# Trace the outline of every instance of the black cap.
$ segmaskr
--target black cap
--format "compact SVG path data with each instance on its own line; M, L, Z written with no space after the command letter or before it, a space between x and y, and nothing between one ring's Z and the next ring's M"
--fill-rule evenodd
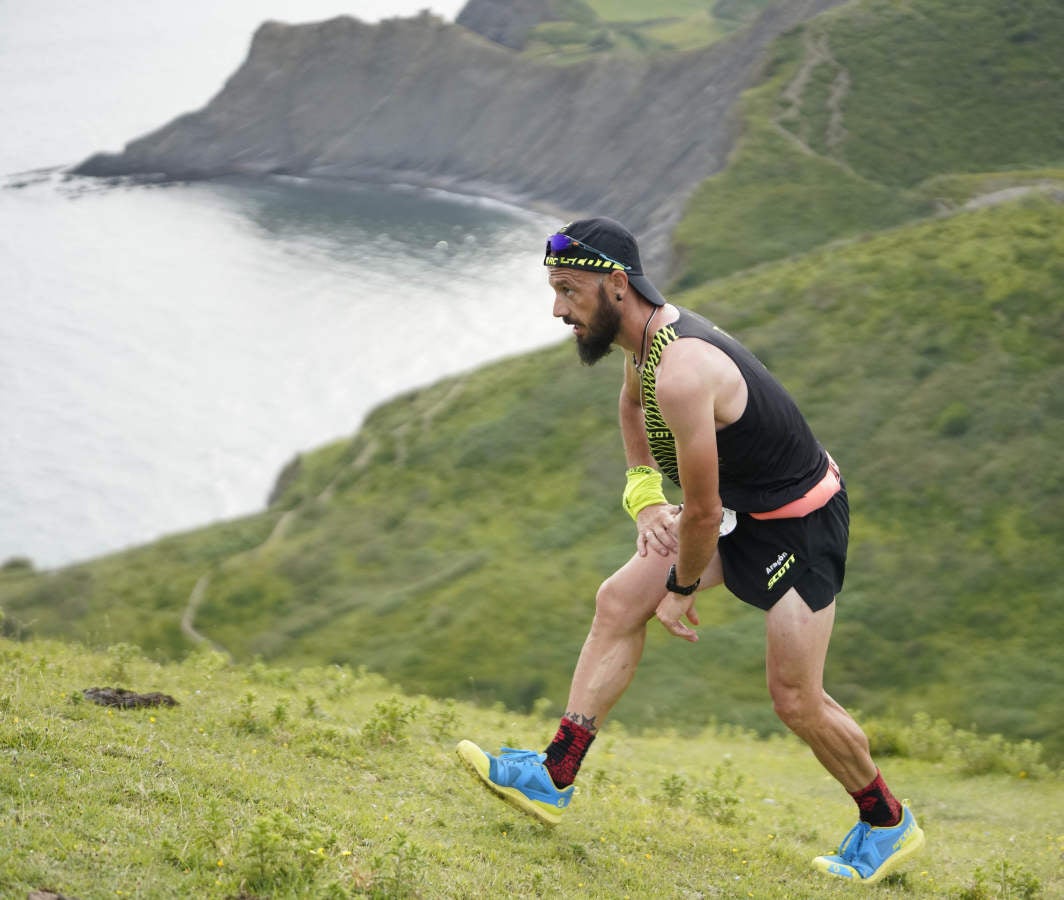
M647 301L658 306L664 306L666 301L643 272L636 239L629 230L615 220L605 217L596 217L572 222L562 227L556 234L567 236L575 243L571 246L556 251L552 246L553 235L548 239L544 265L565 267L596 271L607 271L620 268L626 272L630 283Z

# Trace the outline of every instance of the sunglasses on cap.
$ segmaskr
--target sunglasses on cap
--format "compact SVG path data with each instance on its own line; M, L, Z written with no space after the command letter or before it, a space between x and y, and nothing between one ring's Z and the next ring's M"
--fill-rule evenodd
M632 267L617 260L605 253L593 247L566 234L556 233L547 238L547 255L555 255L575 247L580 248L595 255L621 269L628 272Z

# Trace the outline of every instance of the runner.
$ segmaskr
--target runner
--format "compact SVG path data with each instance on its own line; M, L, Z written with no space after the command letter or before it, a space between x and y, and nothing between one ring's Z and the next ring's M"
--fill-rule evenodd
M695 594L722 584L741 600L765 612L768 689L777 715L856 801L859 819L835 853L815 858L814 867L830 875L868 883L878 881L921 847L925 839L910 810L893 796L871 756L867 738L855 720L823 690L823 669L845 570L849 520L847 493L839 467L816 439L790 395L749 350L706 318L668 303L643 273L636 240L626 228L609 218L592 218L571 223L548 239L544 261L554 296L553 314L572 326L579 358L590 366L619 346L626 353L619 407L620 429L628 465L623 505L637 525L635 554L599 587L593 621L576 665L564 716L545 752L504 748L494 756L467 739L458 745L458 754L487 786L520 809L549 824L556 824L570 803L577 773L599 729L634 677L652 618L680 640L698 641ZM682 489L682 505L669 505L662 490L662 472Z

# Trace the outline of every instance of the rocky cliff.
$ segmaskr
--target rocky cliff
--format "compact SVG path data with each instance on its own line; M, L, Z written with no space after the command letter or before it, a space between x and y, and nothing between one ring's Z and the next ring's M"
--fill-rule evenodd
M737 98L755 76L767 44L779 34L842 0L790 0L773 5L745 31L704 50L633 59L604 57L564 67L529 60L473 31L426 14L369 25L348 17L307 25L264 24L256 31L247 60L208 105L128 144L122 153L92 156L73 171L87 175L161 174L172 178L202 178L235 173L263 175L271 173L408 182L482 193L526 203L541 202L567 214L599 212L626 221L641 237L652 274L666 265L668 237L695 185L723 167L737 134Z
M469 29L509 48L520 49L525 46L528 35L537 25L555 18L551 0L468 0L456 19L456 24Z

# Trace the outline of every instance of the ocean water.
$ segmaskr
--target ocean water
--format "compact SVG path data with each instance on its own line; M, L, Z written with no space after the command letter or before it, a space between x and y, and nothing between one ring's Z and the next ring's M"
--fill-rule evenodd
M400 393L491 361L565 339L565 327L552 320L550 298L537 251L553 220L494 202L414 190L281 179L150 185L71 178L62 169L101 149L110 149L203 103L240 62L255 26L265 18L306 22L346 11L366 20L418 11L426 3L230 3L139 4L123 0L98 8L57 0L9 0L0 6L0 90L12 128L0 149L0 560L27 556L39 567L56 567L262 508L280 468L297 453L355 432L368 410ZM431 6L452 19L460 2Z

